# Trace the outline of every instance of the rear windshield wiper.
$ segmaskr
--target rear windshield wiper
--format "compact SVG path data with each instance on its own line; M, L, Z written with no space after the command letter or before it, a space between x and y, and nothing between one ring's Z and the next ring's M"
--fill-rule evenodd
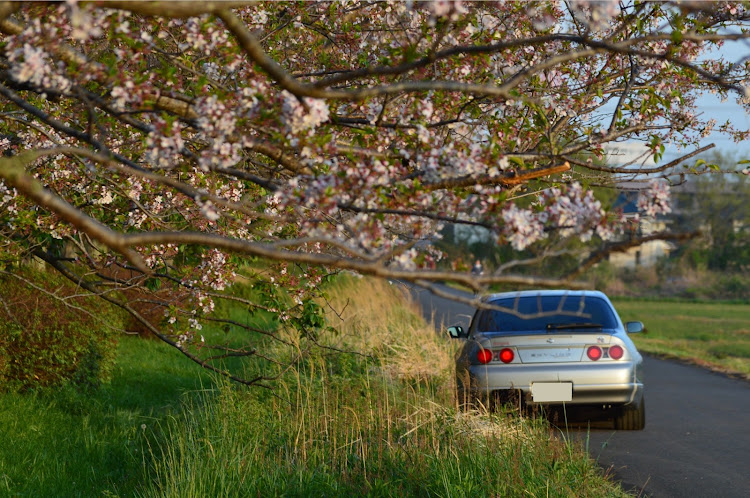
M549 323L546 328L549 330L574 329L601 329L603 326L597 323Z

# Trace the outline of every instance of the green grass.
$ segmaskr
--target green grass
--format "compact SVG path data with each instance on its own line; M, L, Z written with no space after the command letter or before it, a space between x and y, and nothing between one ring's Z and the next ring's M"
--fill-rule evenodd
M539 421L478 412L462 413L454 407L451 365L454 344L436 335L387 283L350 279L331 289L329 302L338 311L328 316L337 331L317 338L326 345L365 354L339 354L323 348L307 356L281 377L274 390L258 388L249 389L219 381L159 342L131 337L122 337L113 382L86 396L72 389L0 396L0 492L0 496L346 496L625 496L620 487L607 480L581 447L567 443L562 434ZM239 330L221 331L230 340ZM286 341L303 341L288 331Z
M33 393L7 393L0 395L0 465L0 496L72 496L131 495L143 482L144 477L142 448L145 444L143 425L148 429L168 415L181 410L181 394L187 390L196 390L206 378L200 368L186 363L177 352L154 341L127 337L120 342L118 363L112 383L93 393L82 393L70 387Z
M720 371L737 374L750 379L750 305L738 303L661 301L627 299L627 300L612 299L623 321L636 320L643 321L647 329L646 333L632 336L639 349L645 352L670 356L688 361Z

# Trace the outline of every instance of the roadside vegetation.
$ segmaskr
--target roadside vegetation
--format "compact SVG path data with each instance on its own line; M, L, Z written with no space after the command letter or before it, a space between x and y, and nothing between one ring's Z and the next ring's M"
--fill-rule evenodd
M330 329L323 328L316 339L322 347L280 374L275 389L245 388L213 378L172 349L140 336L121 337L111 378L95 390L82 390L70 382L55 388L0 393L0 440L11 442L0 446L0 495L19 496L296 496L347 495L392 496L415 495L469 496L626 496L619 487L606 478L582 449L540 421L477 412L461 413L454 406L451 369L452 346L423 321L403 293L386 282L343 277L329 287L325 306ZM204 334L223 334L229 343L238 331L205 327ZM283 339L292 343L299 338L291 333Z

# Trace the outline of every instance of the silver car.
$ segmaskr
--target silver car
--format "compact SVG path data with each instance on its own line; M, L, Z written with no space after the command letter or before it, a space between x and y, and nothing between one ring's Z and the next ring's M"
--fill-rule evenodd
M643 331L642 322L628 322L624 326L608 297L599 291L537 290L492 294L482 300L491 309L479 308L475 314L468 331L457 325L447 330L452 338L465 338L466 342L457 357L456 370L459 399L462 403L480 401L490 407L509 402L518 403L522 406L551 406L562 405L593 408L596 416L614 419L615 429L640 430L645 427L645 407L641 356L628 335Z

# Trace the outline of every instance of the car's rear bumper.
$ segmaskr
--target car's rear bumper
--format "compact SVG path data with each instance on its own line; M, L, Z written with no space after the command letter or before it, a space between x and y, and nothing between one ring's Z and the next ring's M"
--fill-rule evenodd
M567 364L563 363L549 364L491 365L473 365L468 367L469 383L459 378L459 384L467 387L474 396L484 397L493 391L504 390L518 390L523 391L527 400L533 402L531 392L533 382L572 382L572 399L568 404L627 404L640 402L643 392L643 385L638 378L635 365L631 362L617 362L613 361L594 365L590 363L582 364Z

